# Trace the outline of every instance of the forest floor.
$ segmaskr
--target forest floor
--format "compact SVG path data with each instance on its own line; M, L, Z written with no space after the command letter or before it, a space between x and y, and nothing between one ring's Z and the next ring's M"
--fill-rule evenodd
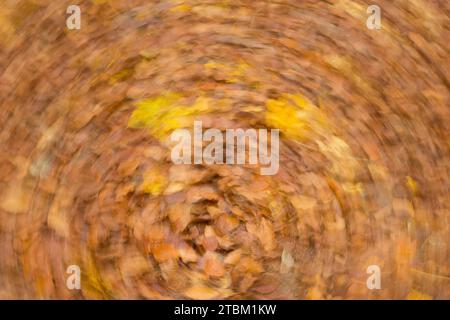
M450 9L448 1L377 0L382 12L382 30L369 30L366 25L368 2L356 0L308 1L283 0L265 1L212 0L160 1L78 0L81 11L81 30L66 29L66 9L72 1L36 0L4 0L0 9L0 283L0 298L157 299L450 299L450 170L449 43ZM174 165L170 158L169 132L180 127L192 128L193 120L201 120L205 128L280 128L279 172L272 176L262 176L255 165ZM368 266L380 266L382 290L369 290L366 284ZM81 271L81 290L68 290L66 268L77 264Z

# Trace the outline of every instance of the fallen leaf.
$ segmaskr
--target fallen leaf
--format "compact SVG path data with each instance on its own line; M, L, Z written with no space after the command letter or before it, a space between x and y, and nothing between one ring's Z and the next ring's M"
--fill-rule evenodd
M207 252L204 257L204 270L207 275L211 277L222 277L225 273L225 268L222 261L221 260L217 254L211 252Z

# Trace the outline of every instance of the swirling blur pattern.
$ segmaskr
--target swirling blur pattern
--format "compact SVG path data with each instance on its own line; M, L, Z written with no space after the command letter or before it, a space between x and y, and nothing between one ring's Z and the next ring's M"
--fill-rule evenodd
M366 27L368 0L301 1L187 0L87 0L75 2L81 9L81 28L70 30L66 25L68 0L1 0L0 17L0 298L39 299L450 299L449 241L450 185L449 29L450 7L446 0L376 0L381 10L381 30ZM204 128L280 128L280 168L276 175L260 175L256 165L176 165L171 162L169 133L178 128L192 128L193 120L202 120ZM367 287L368 266L378 266L382 280L380 290ZM80 266L80 290L67 287L68 266Z

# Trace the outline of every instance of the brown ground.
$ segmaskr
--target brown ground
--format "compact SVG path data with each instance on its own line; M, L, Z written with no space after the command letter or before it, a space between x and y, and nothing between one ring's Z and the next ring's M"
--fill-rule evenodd
M0 298L129 298L133 299L200 298L259 299L450 298L449 229L450 206L449 1L377 0L382 10L382 31L365 28L367 2L361 1L239 1L235 0L175 1L78 1L82 10L82 30L65 29L66 9L72 1L36 0L4 0L0 9ZM203 120L204 126L217 128L280 127L282 134L279 174L264 177L252 166L173 166L164 129L178 115L185 124L194 118ZM146 98L168 97L173 93L183 95L179 102L195 111L194 116L181 117L173 104L160 106L157 120L138 129L128 124L138 102ZM66 289L66 267L77 263L82 271L81 291ZM382 290L368 290L366 268L373 263L381 267ZM293 101L301 96L308 102L298 119L284 111L302 109ZM196 112L198 98L207 99L208 112Z

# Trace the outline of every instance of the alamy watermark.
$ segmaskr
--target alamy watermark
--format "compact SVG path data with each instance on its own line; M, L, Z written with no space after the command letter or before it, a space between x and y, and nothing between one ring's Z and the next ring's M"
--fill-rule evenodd
M73 29L80 30L81 28L81 10L79 6L77 5L71 5L67 7L66 13L71 15L67 17L66 21L66 25L69 30L75 30Z
M371 290L377 289L377 290L381 289L381 270L379 266L377 265L371 265L367 267L367 274L371 274L370 275L367 279L366 284L367 288Z
M70 275L66 278L66 285L69 290L80 290L81 288L81 271L79 266L77 265L71 265L67 268L66 273Z
M203 131L202 121L194 121L193 136L190 130L186 129L177 129L172 132L170 141L178 143L172 148L171 155L171 159L174 164L226 164L230 165L235 164L243 164L260 165L260 175L275 175L279 169L279 129L270 129L270 137L267 129L226 129L224 133L220 129L212 128ZM203 142L210 142L204 149Z
M372 30L377 29L377 30L381 29L381 10L379 6L377 5L370 5L367 9L367 14L370 14L366 21L366 25L368 29Z

